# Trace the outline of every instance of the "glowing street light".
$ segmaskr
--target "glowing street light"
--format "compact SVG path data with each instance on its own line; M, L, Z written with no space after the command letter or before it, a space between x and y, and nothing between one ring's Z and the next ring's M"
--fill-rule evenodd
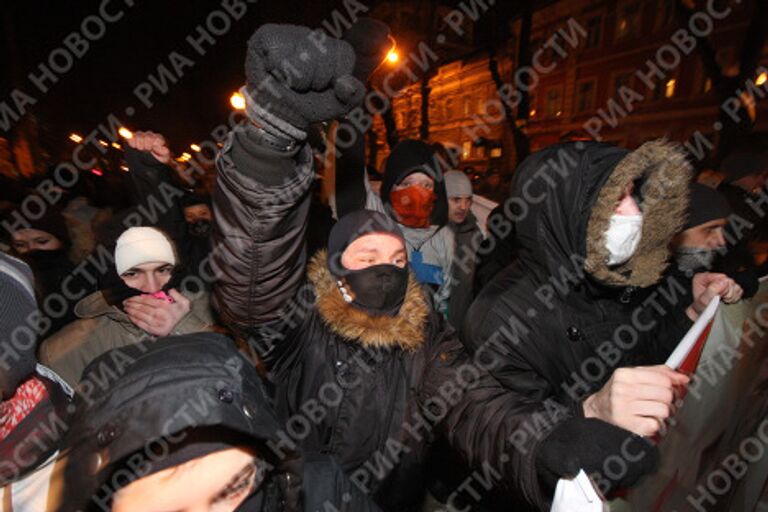
M98 140L99 144L105 147L108 147L109 145L106 141L102 140Z
M111 146L116 149L121 150L122 148L122 147L119 143L115 142L112 142Z
M399 55L395 49L391 49L388 53L386 57L387 61L392 64L398 63L399 59Z
M185 152L180 156L185 160L190 160L192 157L192 155L186 152Z
M762 72L757 78L755 82L756 85L760 86L767 82L768 80L768 72Z
M71 140L73 142L78 143L82 142L83 139L82 136L81 136L76 133L73 133L69 135L69 140Z
M125 127L120 127L118 131L119 135L126 139L130 139L133 137L133 133L128 129Z
M201 148L199 145L195 144L191 144L190 147L193 151L198 152L202 151L201 150Z
M236 92L231 95L230 100L231 106L237 110L245 110L246 106L246 101L244 96L240 92Z

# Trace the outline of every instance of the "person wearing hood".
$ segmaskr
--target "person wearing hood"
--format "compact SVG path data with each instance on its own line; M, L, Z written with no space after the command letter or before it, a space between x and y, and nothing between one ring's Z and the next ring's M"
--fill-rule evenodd
M447 171L444 176L448 203L448 210L449 226L453 232L456 240L456 252L454 257L452 277L454 284L451 294L448 315L448 319L457 330L461 329L466 314L474 297L473 290L477 260L477 252L484 239L483 234L471 209L473 201L473 193L470 180L463 171Z
M506 439L506 393L487 371L464 394L457 375L469 358L452 327L431 303L432 294L422 288L409 264L408 240L399 223L380 211L360 210L346 214L332 228L326 249L308 259L305 248L311 189L314 177L312 151L301 135L309 124L339 117L359 103L364 87L350 75L355 55L344 41L328 38L321 51L314 45L309 28L264 24L250 38L246 60L248 119L229 134L217 159L218 179L214 195L214 241L217 248L213 263L220 272L212 297L221 320L243 340L272 383L277 413L284 426L279 447L302 449L305 459L329 458L348 477L304 487L308 511L330 506L347 511L417 511L423 497L426 455L439 428L452 433L461 453L479 465ZM286 62L300 71L303 81L279 82L279 71ZM447 420L447 403L439 395L452 385L451 403L457 412ZM488 423L487 429L476 430L475 414ZM353 503L347 499L354 489L362 495ZM317 489L324 490L325 498L317 499ZM470 415L462 414L468 407L476 407ZM273 87L258 88L268 80Z
M51 335L76 319L74 309L75 301L68 300L68 296L62 293L62 287L65 280L69 290L76 290L81 297L85 294L90 293L96 289L96 283L88 282L81 273L75 272L76 264L70 257L71 238L63 215L53 207L48 207L38 219L30 219L23 225L17 224L17 229L11 232L12 254L23 260L31 267L35 277L35 292L38 303L43 307L43 313L50 319L50 326L39 334L43 337ZM66 300L65 307L61 309L56 301L55 311L48 311L46 298L54 294Z
M38 512L47 510L47 500L55 472L53 463L67 429L69 403L72 392L50 369L36 363L35 351L37 338L36 326L39 316L33 290L33 276L28 266L20 260L0 253L0 461L0 512Z
M74 387L79 381L84 368L95 358L113 348L137 343L154 337L211 330L213 322L209 304L209 295L205 292L192 293L184 290L184 274L179 270L180 264L174 245L164 233L154 227L133 227L124 231L117 240L114 252L115 267L107 273L102 289L89 295L76 304L75 313L80 318L43 342L40 348L40 358Z
M658 283L668 263L670 241L685 223L690 168L682 151L668 142L652 141L631 152L603 143L581 141L551 146L528 157L516 171L508 207L514 218L519 257L479 293L464 322L463 343L473 353L481 352L496 362L489 372L516 398L508 411L514 419L507 428L520 434L514 436L517 453L510 461L518 495L535 508L545 509L558 478L574 476L580 470L600 476L598 483L604 492L630 485L653 468L657 454L648 439L660 433L666 419L674 412L675 396L690 379L662 364L709 301L718 295L735 301L735 284L725 276L696 275L691 291L670 283ZM606 460L631 453L624 476L606 468ZM496 454L488 459L506 465Z
M298 453L291 452L279 459L269 447L279 442L280 426L256 370L238 351L231 339L215 333L200 333L162 338L144 348L134 345L115 349L95 359L84 372L84 382L102 383L82 389L75 401L75 412L65 441L63 483L59 512L106 510L117 512L141 511L149 512L211 510L261 512L300 511L301 461Z

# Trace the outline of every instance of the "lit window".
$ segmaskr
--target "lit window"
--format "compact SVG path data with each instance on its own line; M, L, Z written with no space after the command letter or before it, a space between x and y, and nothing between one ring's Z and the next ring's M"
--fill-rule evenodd
M665 87L665 98L669 98L673 97L675 93L676 81L675 79L671 79L666 82Z
M502 153L502 149L499 147L495 147L490 150L490 157L493 158L497 158L501 157Z
M640 35L641 23L641 6L639 2L634 2L636 3L629 4L620 9L616 27L616 39L618 40L632 37L636 37Z
M470 157L471 153L471 145L472 145L470 141L465 141L462 145L462 159L467 159Z

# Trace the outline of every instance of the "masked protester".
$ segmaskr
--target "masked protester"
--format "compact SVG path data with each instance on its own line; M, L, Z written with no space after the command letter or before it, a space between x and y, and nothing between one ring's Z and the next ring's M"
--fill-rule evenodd
M49 369L37 364L35 354L38 314L33 288L32 272L22 261L0 253L0 351L3 355L0 364L0 492L0 512L33 512L46 510L52 482L55 478L54 462L67 428L68 418L67 408L72 391Z
M510 480L518 483L515 493L536 509L547 509L557 478L573 476L581 469L602 474L601 489L609 495L613 488L629 486L653 468L657 455L648 438L658 434L666 418L675 412L675 396L690 380L662 364L709 300L718 295L728 296L736 289L733 281L723 276L695 278L692 289L670 294L681 286L663 282L653 292L668 264L670 241L684 224L688 199L689 167L681 150L666 142L650 142L631 152L602 143L581 142L558 144L527 157L515 173L511 201L518 206L525 204L525 214L515 222L519 257L483 289L471 307L464 324L463 337L466 347L495 363L488 369L513 397L507 411L514 419L506 425L510 432L521 432L527 424L541 425L535 435L516 438L515 454L502 450L490 455L489 462L510 469ZM607 459L623 453L637 453L622 474L604 470ZM505 464L501 456L512 457Z
M680 270L694 272L706 271L712 268L718 256L723 253L726 246L725 229L730 211L727 201L724 196L712 188L693 182L690 187L690 202L687 220L682 232L676 235L671 243L675 262Z
M75 319L74 310L74 302L68 299L73 294L82 297L95 290L95 282L88 282L82 273L76 272L76 264L70 258L69 253L71 241L64 217L58 211L51 207L38 219L30 219L26 226L11 233L13 254L27 263L31 268L35 277L35 294L38 302L43 308L42 313L50 320L50 325L39 335L43 337L51 335ZM46 307L46 298L51 296L59 297L53 303L55 307ZM70 294L65 294L62 288L65 281Z
M307 262L306 235L314 175L312 151L301 135L309 124L344 115L362 99L363 85L351 76L355 56L345 42L328 37L321 50L312 41L309 28L266 25L258 29L250 40L246 65L249 119L231 131L217 160L218 180L214 195L214 215L215 268L222 270L214 288L214 303L223 322L237 333L265 369L274 389L276 409L286 432L296 432L293 426L308 404L322 408L299 434L284 438L281 447L300 446L307 461L326 461L338 466L344 475L333 474L304 486L307 511L331 507L346 511L417 511L424 493L424 461L437 431L454 432L453 442L465 457L480 465L511 432L505 432L507 399L492 376L470 364L455 332L436 309L409 265L408 240L399 222L381 212L361 210L343 215L331 230L326 251L317 253ZM275 90L257 88L265 80L275 80L286 62L298 69L312 89L292 80L290 84L275 83ZM455 393L448 405L439 393L452 386ZM383 468L378 461L394 452L398 455ZM474 378L459 373L471 365Z
M81 300L74 309L79 319L43 342L40 351L41 360L51 367L73 386L79 382L83 370L94 358L111 349L150 340L154 337L210 330L213 324L207 292L189 293L182 288L185 275L174 246L168 237L158 229L150 227L133 227L123 232L117 240L114 253L115 268L109 272L100 289Z
M256 370L237 350L230 339L212 332L162 338L147 347L131 346L118 348L97 358L84 372L84 381L100 382L87 394L79 395L75 403L76 412L66 439L67 454L64 471L63 490L59 511L153 512L207 510L269 512L300 511L301 461L297 454L286 448L279 458L271 447L280 445L280 427Z

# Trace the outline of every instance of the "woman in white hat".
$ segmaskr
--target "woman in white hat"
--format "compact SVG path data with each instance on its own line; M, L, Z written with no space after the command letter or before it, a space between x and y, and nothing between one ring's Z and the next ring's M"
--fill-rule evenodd
M110 275L100 290L82 299L74 308L78 319L41 344L40 358L72 385L77 385L86 366L100 355L112 349L133 344L153 341L156 337L212 330L213 323L208 293L203 292L194 294L180 290L181 278L176 250L172 241L159 229L152 227L132 227L123 232L117 240L114 254L115 272Z

